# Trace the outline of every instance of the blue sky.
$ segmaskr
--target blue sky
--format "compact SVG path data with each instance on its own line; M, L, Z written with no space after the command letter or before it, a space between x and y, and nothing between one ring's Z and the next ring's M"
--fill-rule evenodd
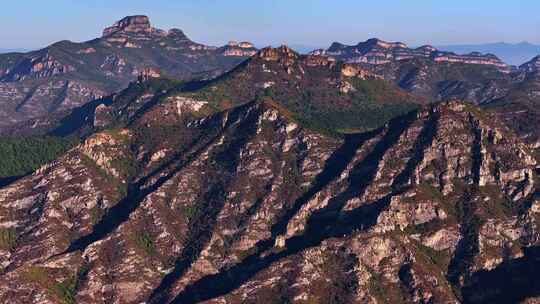
M49 0L5 0L0 13L0 48L32 48L44 46L59 40L83 41L99 36L103 28L126 15L147 14L155 26L164 29L175 27L183 29L189 37L198 42L216 45L224 44L229 40L249 40L259 45L278 44L282 43L315 46L326 46L335 41L352 44L373 37L416 45L429 43L433 45L494 42L516 42L527 41L540 44L540 0L457 0L448 1L430 0L225 0Z

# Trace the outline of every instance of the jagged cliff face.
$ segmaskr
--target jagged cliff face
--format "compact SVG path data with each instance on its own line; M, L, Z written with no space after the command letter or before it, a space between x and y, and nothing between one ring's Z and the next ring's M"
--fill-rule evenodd
M511 135L502 122L473 106L457 102L444 103L401 116L374 131L337 138L325 136L305 128L283 106L270 101L253 102L209 115L205 103L177 95L154 105L149 99L132 103L153 105L143 112L134 110L127 125L96 133L62 157L32 174L0 190L0 265L0 299L14 303L201 303L416 303L517 301L538 295L537 287L526 283L537 264L539 206L536 161L527 146ZM270 50L265 58L275 58ZM122 106L129 114L131 106Z
M122 89L146 68L157 68L164 74L179 79L190 79L194 77L214 77L230 69L253 53L256 49L245 46L216 48L193 42L179 28L166 31L152 27L147 16L133 16L124 18L112 26L105 29L101 38L81 43L62 41L41 50L24 54L4 54L0 56L0 134L16 132L24 129L30 133L38 133L44 129L48 119L65 116L72 109L95 99Z

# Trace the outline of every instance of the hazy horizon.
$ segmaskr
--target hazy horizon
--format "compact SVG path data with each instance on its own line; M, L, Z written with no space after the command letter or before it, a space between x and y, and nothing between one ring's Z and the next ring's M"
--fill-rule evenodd
M500 42L515 43L526 41L533 44L540 44L540 19L535 16L540 7L540 3L531 1L514 1L510 2L478 0L473 3L463 0L458 0L448 3L420 1L410 2L388 1L382 3L361 3L351 0L334 1L332 6L321 0L273 0L250 1L242 0L223 2L212 0L184 1L180 3L170 0L154 0L151 4L141 0L94 1L90 3L75 2L67 0L56 0L55 5L37 0L5 3L4 15L0 20L0 26L7 30L0 33L0 49L34 49L44 47L59 40L86 41L100 36L102 29L127 15L148 15L155 27L165 29L180 28L194 41L211 45L222 45L231 40L247 40L259 45L275 45L282 44L316 46L326 46L335 41L352 44L374 37L389 41L399 41L412 45L430 44L435 45L452 45L496 43Z

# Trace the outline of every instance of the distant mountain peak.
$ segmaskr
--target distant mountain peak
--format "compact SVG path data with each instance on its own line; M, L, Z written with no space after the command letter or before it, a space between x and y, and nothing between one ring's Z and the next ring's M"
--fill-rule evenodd
M429 45L423 45L419 47L416 50L424 51L429 52L433 52L437 51L437 48L433 47L435 46Z
M187 38L187 37L184 32L181 29L175 28L168 30L168 34L169 36L180 37Z
M258 52L258 50L254 45L253 43L245 41L240 42L234 41L230 41L229 43L221 48L220 47L221 53L225 56L231 56L250 57L254 55Z
M496 67L502 72L509 72L509 67L497 57L492 54L483 54L478 52L474 52L464 55L459 55L454 53L441 51L430 45L425 45L415 49L410 48L405 44L401 42L389 42L376 38L372 38L354 45L344 45L335 41L327 50L315 50L311 54L332 56L349 63L364 63L376 65L387 64L392 62L419 58L432 60L436 62L443 62L473 64L488 65Z
M386 49L399 48L407 48L407 45L401 42L389 42L376 38L371 38L364 42L362 42L358 43L358 46L369 46L374 47L374 46Z
M254 44L250 42L244 41L240 42L234 41L229 41L227 45L227 46L232 47L236 47L244 49L250 49L255 48Z
M104 29L103 33L103 37L109 36L113 34L118 32L131 33L150 33L156 30L152 26L148 17L143 15L136 15L134 16L128 16L118 21L113 25Z
M300 55L295 51L289 47L285 45L276 48L268 47L262 49L258 52L256 56L259 58L269 61L279 61L282 59L294 59L292 60L299 58Z

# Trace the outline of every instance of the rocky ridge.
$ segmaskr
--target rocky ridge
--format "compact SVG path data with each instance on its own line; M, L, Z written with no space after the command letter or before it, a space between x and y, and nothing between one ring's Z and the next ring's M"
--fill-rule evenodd
M469 101L497 113L503 121L532 146L539 147L540 134L535 128L538 115L538 104L540 100L540 86L538 80L538 56L519 67L509 67L493 56L476 53L465 55L458 55L446 52L441 52L430 46L424 46L414 49L408 48L404 43L393 43L382 41L378 39L371 39L355 46L351 46L335 43L327 50L317 50L312 53L346 61L358 66L372 74L391 82L421 99L432 102L444 101L456 99Z
M296 118L323 132L342 133L363 131L379 127L391 118L404 113L418 106L422 101L377 76L366 69L334 60L325 56L309 55L301 55L285 45L277 48L265 48L228 73L209 81L185 86L192 89L184 91L183 95L190 98L207 101L216 108L223 109L253 101L269 98L277 102L295 114Z
M209 78L214 77L232 68L255 52L254 48L246 48L247 43L237 47L228 46L221 48L203 45L192 41L179 29L173 29L166 31L152 27L147 16L129 16L105 29L101 38L79 43L64 41L58 42L41 50L27 53L0 54L0 135L23 129L28 133L43 133L42 126L48 119L60 118L68 114L72 109L125 88L132 81L146 68L160 69L162 73L174 78L188 80L195 78Z
M427 45L412 49L405 44L400 42L388 42L374 38L364 41L354 46L348 46L335 42L327 50L316 50L312 53L316 54L332 56L350 63L365 63L377 65L391 63L389 62L419 58L427 58L437 62L487 65L496 67L503 72L510 72L510 67L494 55L490 54L483 54L476 52L464 55L459 55L454 53L439 51L434 46Z
M15 303L46 303L71 299L79 303L134 302L167 303L232 303L285 301L303 303L338 301L342 303L401 303L450 302L484 303L510 296L503 288L521 284L521 277L503 277L504 283L493 290L499 270L525 263L536 265L534 251L539 242L538 219L537 162L527 146L513 136L503 123L470 104L458 102L441 103L394 119L381 128L368 133L349 135L341 139L324 136L305 128L280 105L267 101L252 102L207 116L188 98L169 98L132 119L127 128L104 130L39 171L0 190L0 225L3 236L0 257L3 271L0 277L0 298ZM175 136L166 136L155 143L144 141L165 133L165 128L173 128ZM519 300L535 296L535 290L522 289ZM275 60L274 51L260 53L268 62Z

